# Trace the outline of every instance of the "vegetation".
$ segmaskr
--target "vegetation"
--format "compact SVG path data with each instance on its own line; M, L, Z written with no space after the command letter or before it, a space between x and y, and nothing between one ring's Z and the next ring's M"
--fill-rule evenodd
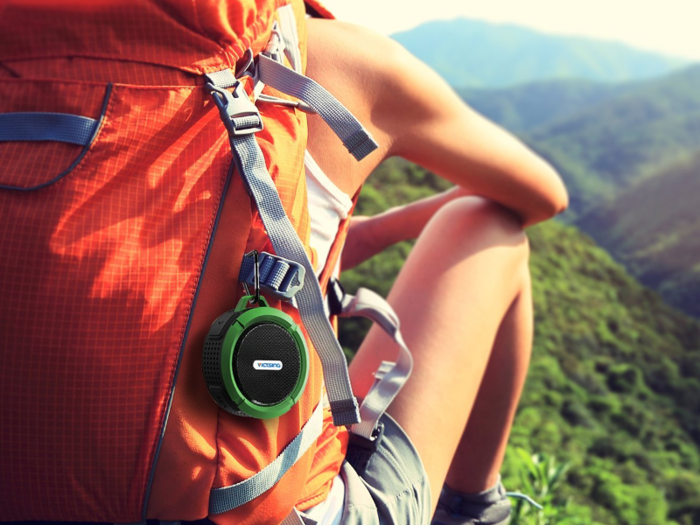
M575 198L572 202L573 214L582 213L603 199L612 197L619 190L674 163L700 148L700 91L696 90L700 79L700 66L695 66L655 81L641 83L567 118L555 121L526 134L523 138L559 169Z
M693 315L700 317L700 210L698 206L700 193L700 149L691 159L679 162L671 168L643 180L615 198L596 207L577 222L580 227L589 232L617 259L627 266L631 273L647 285L658 290L667 301Z
M571 226L550 222L529 230L533 253L531 261L536 321L534 352L528 383L519 409L504 470L504 484L511 490L541 494L541 486L525 483L521 475L522 454L517 449L536 451L569 464L568 474L560 471L556 498L544 502L557 509L554 515L544 517L522 511L522 524L689 525L700 523L700 394L700 324L665 305L657 294L641 286L603 250ZM359 214L370 214L444 188L444 183L428 172L395 159L381 167L364 191L358 206ZM411 246L405 242L342 275L343 281L351 293L360 284L386 295ZM341 341L351 352L361 341L366 325L353 319L341 322ZM544 455L534 463L536 469L552 470Z
M663 56L654 53L636 50L616 42L607 42L583 38L549 35L512 25L496 24L463 18L459 19L427 22L413 29L392 35L394 39L431 66L455 87L505 87L535 81L568 78L574 78L607 82L621 82L660 76L687 63L687 61Z

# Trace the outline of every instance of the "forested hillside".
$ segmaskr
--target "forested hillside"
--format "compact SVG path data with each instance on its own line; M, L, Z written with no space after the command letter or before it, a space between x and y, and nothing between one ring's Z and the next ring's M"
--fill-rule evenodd
M633 89L627 89L571 116L553 122L524 134L523 139L558 168L569 188L572 196L570 215L579 214L588 210L602 199L610 197L623 188L677 162L700 148L700 66L694 66L657 80L640 83Z
M413 29L392 35L394 39L431 66L455 87L504 87L544 80L570 78L609 82L622 82L659 76L685 64L685 60L667 57L651 52L637 50L619 43L584 38L545 34L518 26L461 18L427 22Z
M571 464L564 492L572 498L569 511L574 518L566 523L619 525L697 525L700 521L700 419L700 324L664 304L657 294L641 286L588 238L572 227L551 222L529 230L533 253L531 262L536 316L536 333L530 374L510 444L534 452L545 452ZM403 161L393 160L380 168L364 191L357 212L369 214L444 188L444 184L432 175ZM361 284L386 294L411 245L404 243L342 275L344 285L351 290ZM347 348L357 348L365 324L349 319L341 324L341 340ZM506 463L505 482L510 489L518 490L510 455Z
M700 317L700 150L691 158L680 162L672 167L645 179L619 195L595 208L577 222L580 227L589 232L636 276L645 284L658 290L669 303Z

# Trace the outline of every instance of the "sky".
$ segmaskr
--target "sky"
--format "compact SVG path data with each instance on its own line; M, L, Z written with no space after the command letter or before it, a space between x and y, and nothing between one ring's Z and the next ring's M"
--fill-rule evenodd
M619 41L641 49L656 51L664 54L700 60L700 0L461 0L321 0L340 19L367 26L381 33L388 34L409 29L429 20L462 17L520 25L546 33L583 36L599 39Z

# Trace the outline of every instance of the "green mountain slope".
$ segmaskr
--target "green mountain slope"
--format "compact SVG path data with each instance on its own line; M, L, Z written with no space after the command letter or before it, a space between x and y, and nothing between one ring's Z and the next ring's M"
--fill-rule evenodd
M626 85L599 83L577 79L567 79L530 83L513 87L497 89L488 89L466 88L458 90L459 95L472 107L490 119L513 132L525 132L547 124L555 120L559 120L590 108L624 89Z
M700 66L693 66L658 80L643 82L574 115L551 123L523 135L524 139L558 168L570 190L572 215L584 212L599 200L612 195L622 188L675 163L700 147L700 81Z
M536 318L536 331L531 369L510 444L553 455L572 464L565 491L572 499L571 512L581 520L566 523L596 523L610 525L695 525L700 522L700 394L700 324L665 305L659 296L639 284L604 251L573 227L551 222L529 230L533 253L531 261ZM441 182L429 173L401 161L392 161L373 176L359 203L359 213L371 213L443 187ZM351 291L361 284L386 294L411 244L404 243L343 274L343 283ZM360 321L342 320L341 335L343 345L356 348L367 326ZM504 469L505 484L512 490L518 490L510 455Z
M580 227L589 232L636 276L644 283L658 290L668 302L696 316L700 316L700 150L693 157L638 183L612 200L597 207L577 222Z
M410 30L392 35L393 38L435 69L455 87L503 87L529 82L553 79L576 78L609 82L620 82L662 75L688 62L683 60L666 57L653 53L636 50L619 43L580 38L547 35L517 26L496 24L465 18L446 21L432 21Z

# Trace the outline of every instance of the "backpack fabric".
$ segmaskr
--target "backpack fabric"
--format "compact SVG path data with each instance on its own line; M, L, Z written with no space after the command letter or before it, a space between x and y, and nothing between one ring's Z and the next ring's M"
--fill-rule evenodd
M309 380L301 400L289 412L274 421L243 418L224 413L209 397L201 371L202 344L212 321L241 298L238 274L243 255L251 250L274 252L259 214L231 160L231 148L214 102L204 88L203 74L236 68L250 48L255 56L267 45L274 21L293 12L300 40L301 59L305 58L305 5L299 0L253 0L190 2L182 0L105 2L18 0L0 5L0 113L64 114L85 128L86 138L70 144L55 138L0 141L0 356L0 500L0 521L47 520L131 523L148 519L195 520L207 517L216 523L280 523L295 505L302 510L323 501L346 453L347 431L332 425L330 411L324 408L323 434L269 492L238 508L215 516L209 513L210 491L251 477L273 461L297 435L322 400L323 372L312 344ZM286 213L311 257L303 159L306 140L305 114L290 106L258 104L265 126L256 136ZM346 219L319 280L324 290L348 228ZM298 311L290 303L271 300L270 305L281 309L302 325ZM39 136L47 127L32 116L28 136ZM312 11L328 16L323 7L313 1ZM267 87L275 97L291 98Z

